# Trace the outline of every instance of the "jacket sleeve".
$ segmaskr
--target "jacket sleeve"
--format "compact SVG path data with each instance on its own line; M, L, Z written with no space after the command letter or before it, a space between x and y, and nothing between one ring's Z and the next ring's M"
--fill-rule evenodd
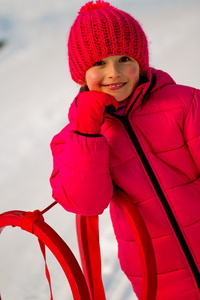
M192 101L187 115L184 124L184 132L183 130L185 140L193 160L200 175L200 90L198 90L194 89Z
M51 143L51 148L53 156L53 171L50 180L53 192L53 198L61 204L66 210L77 214L86 215L94 215L101 214L108 205L112 197L113 187L109 169L109 165L108 161L109 155L109 150L107 141L104 136L92 137L83 136L76 133L70 128L70 124L68 124L60 133L54 137Z

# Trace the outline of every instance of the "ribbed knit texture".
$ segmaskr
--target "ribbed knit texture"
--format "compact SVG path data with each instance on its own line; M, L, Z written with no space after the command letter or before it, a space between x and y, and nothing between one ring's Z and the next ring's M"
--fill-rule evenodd
M112 6L108 3L100 0L96 2L96 4L91 1L82 7L74 23L71 28L68 41L68 53L69 65L72 78L74 81L81 84L84 80L86 71L98 61L108 56L115 55L125 55L133 57L139 64L144 73L148 70L149 66L148 44L146 36L139 23L131 15Z

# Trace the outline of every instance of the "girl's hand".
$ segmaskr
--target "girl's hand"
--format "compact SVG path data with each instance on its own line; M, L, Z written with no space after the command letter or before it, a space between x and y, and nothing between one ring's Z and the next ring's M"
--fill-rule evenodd
M81 93L77 99L77 113L75 123L76 130L81 133L86 134L96 135L100 133L102 122L103 124L103 119L105 111L105 109L112 106L113 107L115 111L117 109L119 104L118 103L113 96L110 95L102 92L94 91L89 91Z

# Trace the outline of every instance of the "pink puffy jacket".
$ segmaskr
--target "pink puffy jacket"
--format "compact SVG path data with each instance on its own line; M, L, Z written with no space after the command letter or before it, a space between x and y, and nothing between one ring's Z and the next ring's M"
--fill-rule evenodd
M112 198L114 186L118 186L129 195L143 217L149 231L155 252L158 275L158 285L157 300L200 300L200 277L199 273L200 267L200 91L193 88L177 85L168 74L151 68L148 74L148 81L138 86L133 95L128 105L124 116L106 113L101 135L93 137L80 135L74 132L74 120L76 112L75 100L72 104L69 115L70 123L57 135L53 139L51 145L54 161L54 167L51 179L51 184L53 191L53 196L67 211L84 215L94 215L101 214L110 203L110 209L112 221L119 247L119 258L122 269L129 278L138 297L141 291L141 268L139 256L136 244L123 216L116 206Z

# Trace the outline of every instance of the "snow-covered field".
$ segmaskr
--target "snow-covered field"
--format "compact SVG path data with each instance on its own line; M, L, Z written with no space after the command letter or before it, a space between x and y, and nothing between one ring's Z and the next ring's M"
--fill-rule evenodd
M70 27L80 8L86 1L80 0L69 1L65 0L0 0L0 42L5 41L4 46L0 48L0 202L0 212L12 210L28 210L43 209L53 201L49 184L49 179L52 168L52 160L49 145L52 137L68 122L67 114L70 103L78 92L78 87L70 78L67 61L66 37ZM167 71L177 83L189 85L200 88L200 61L199 57L200 49L200 0L110 0L111 4L127 11L137 18L143 26L150 43L150 62L153 67ZM50 299L48 288L44 273L44 263L35 237L17 228L7 228L2 232L0 242L0 290L3 300L23 300ZM112 300L123 300L136 299L128 281L120 269L117 259L117 248L107 210L100 218L103 270L103 276L107 299ZM79 260L76 239L74 215L67 212L57 204L52 210L46 213L45 219L62 237L68 244ZM48 252L48 262L52 280L54 299L63 300L72 299L69 287L61 269L52 255Z

